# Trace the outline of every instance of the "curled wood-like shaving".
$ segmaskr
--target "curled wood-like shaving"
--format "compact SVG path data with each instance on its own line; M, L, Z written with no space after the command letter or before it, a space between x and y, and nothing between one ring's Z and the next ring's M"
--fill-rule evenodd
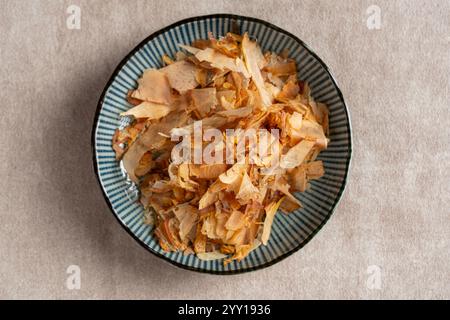
M139 100L153 102L167 105L171 103L171 90L169 82L165 74L161 71L153 69L147 69L138 81L139 87L132 93L131 97Z

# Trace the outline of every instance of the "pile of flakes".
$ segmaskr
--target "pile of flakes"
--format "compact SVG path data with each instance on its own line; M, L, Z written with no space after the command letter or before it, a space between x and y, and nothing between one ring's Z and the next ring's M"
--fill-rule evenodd
M270 237L272 223L278 210L287 214L301 207L301 203L291 193L305 191L309 186L308 181L320 178L324 173L323 163L315 158L329 144L328 111L326 105L314 101L310 94L309 85L297 79L297 67L295 61L289 58L286 49L279 54L268 52L263 54L256 42L251 40L247 34L239 35L230 33L218 40L210 34L208 40L196 40L189 46L179 45L183 50L176 53L174 60L166 55L162 57L165 66L160 69L147 69L138 81L138 89L129 92L128 100L134 107L121 115L134 117L134 123L122 130L117 130L113 138L113 146L117 159L121 160L131 180L138 184L141 192L140 201L146 209L145 222L155 226L154 231L164 251L181 251L187 254L195 254L203 260L224 259L225 264L235 259L239 261L261 244L266 245ZM234 129L279 129L280 135L275 141L281 152L281 161L288 165L286 170L279 167L270 174L261 174L261 170L268 165L267 161L248 162L248 154L244 163L226 164L207 164L175 163L171 161L171 152L176 143L170 140L170 134L182 129L191 131L193 121L202 120L203 128Z

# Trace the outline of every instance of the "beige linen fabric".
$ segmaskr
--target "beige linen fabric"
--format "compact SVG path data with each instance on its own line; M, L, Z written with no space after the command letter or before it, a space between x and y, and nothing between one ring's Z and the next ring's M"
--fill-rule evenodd
M271 299L340 298L348 299L411 298L450 298L450 128L449 102L450 46L450 4L449 0L419 1L356 0L342 1L221 1L86 1L77 0L51 1L24 1L0 0L0 66L2 151L0 157L0 298L98 299L137 298L201 299L214 298ZM354 138L354 153L347 189L332 218L311 242L299 252L272 267L252 273L228 277L199 274L172 267L145 251L118 224L104 201L93 172L90 141L91 127L99 96L115 67L132 48L151 33L181 19L209 13L235 13L264 19L293 33L306 42L331 68L343 92L351 113ZM72 30L67 27L67 8L72 4L81 7L81 30ZM69 290L66 285L69 265L78 265L81 271L81 289ZM378 6L381 16L381 29L370 30L367 25L367 18L371 22Z

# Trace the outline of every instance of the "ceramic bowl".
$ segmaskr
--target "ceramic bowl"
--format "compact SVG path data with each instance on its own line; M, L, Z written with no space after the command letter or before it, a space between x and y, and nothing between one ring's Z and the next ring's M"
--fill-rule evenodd
M352 143L349 113L342 94L328 67L307 45L294 35L265 21L253 18L226 14L216 14L182 20L152 34L133 49L122 61L113 73L104 90L99 101L93 126L92 141L94 168L106 201L114 215L123 227L136 241L153 254L179 267L191 270L216 274L235 274L260 269L277 263L300 249L312 239L328 220L335 209L344 190L351 157ZM124 124L118 114L132 107L126 100L127 92L137 86L137 80L146 68L161 68L161 56L165 53L173 56L178 49L177 44L190 44L194 39L205 38L210 30L216 36L225 35L228 31L246 32L261 45L263 52L267 50L280 52L285 48L289 48L290 56L298 63L299 79L309 82L315 100L325 103L329 108L330 136L331 142L326 150L321 152L318 159L323 161L326 173L322 178L312 181L310 189L306 192L296 195L303 204L302 208L288 215L277 214L273 226L270 240L267 246L260 246L240 262L235 261L225 266L222 261L202 261L195 256L164 252L153 235L151 227L143 223L143 208L136 200L136 190L131 187L115 157L111 142L115 130Z

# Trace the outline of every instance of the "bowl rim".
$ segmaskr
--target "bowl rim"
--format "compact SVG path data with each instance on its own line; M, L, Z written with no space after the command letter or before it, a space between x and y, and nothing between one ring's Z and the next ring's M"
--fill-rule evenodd
M330 69L316 53L305 43L295 35L271 23L261 19L241 15L224 13L217 13L215 14L201 15L183 19L171 24L156 31L151 34L144 39L129 52L119 63L111 75L103 90L98 102L94 118L91 134L91 148L93 164L93 168L104 199L108 206L112 214L120 224L134 240L152 254L173 265L179 268L206 274L225 275L235 275L263 269L271 266L283 260L298 251L311 241L312 238L318 233L331 217L340 201L347 184L347 180L351 165L353 140L352 137L352 130L349 112L342 93ZM96 131L100 113L106 93L109 88L120 71L130 58L150 41L168 30L187 23L211 18L227 18L241 21L245 20L262 24L290 37L303 46L319 63L325 70L329 76L345 109L345 113L348 123L348 157L345 167L345 174L340 188L333 204L324 219L302 243L278 257L272 260L257 266L240 269L225 271L208 270L185 265L181 263L174 261L159 253L154 251L145 243L134 234L131 230L118 216L115 212L109 199L101 183L96 156Z

